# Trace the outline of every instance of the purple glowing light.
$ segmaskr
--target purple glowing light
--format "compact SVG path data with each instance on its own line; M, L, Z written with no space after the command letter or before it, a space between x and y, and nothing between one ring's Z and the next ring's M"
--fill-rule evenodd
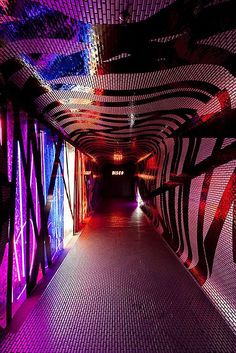
M13 134L14 128L13 115L12 108L10 104L8 104L7 115L7 149L8 167L8 179L10 183L11 181L12 173L12 169L13 151Z
M22 149L18 140L17 145L17 162L16 167L17 167L16 190L15 217L15 224L13 244L13 269L12 286L12 290L13 316L25 298L26 296L26 269L25 260L26 262L25 253L25 236L27 220L26 219L26 181L24 177L24 171L22 163L21 153L24 153L25 148ZM25 139L27 130L23 127L22 132L24 142L27 143Z
M0 274L1 272L0 281L0 327L5 327L6 325L6 297L7 287L7 283L8 255L9 250L8 248L8 244L6 244L5 250L2 261L0 265Z
M20 203L20 224L21 242L21 250L22 268L22 274L24 278L25 276L25 265L24 246L24 241L23 222L23 207L22 188L22 184L21 165L21 156L20 145L18 141L18 162L19 180L19 185Z
M24 293L26 289L26 283L25 285L20 293L17 297L17 302L19 300Z

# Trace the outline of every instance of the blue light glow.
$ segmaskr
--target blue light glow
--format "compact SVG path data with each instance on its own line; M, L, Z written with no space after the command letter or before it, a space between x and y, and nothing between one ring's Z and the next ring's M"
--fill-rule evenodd
M62 55L55 55L54 58L51 57L52 60L49 60L44 68L39 68L38 73L46 80L51 80L67 76L85 75L89 74L88 62L89 58L89 51L86 49L82 51L68 56Z
M51 208L48 221L48 231L50 239L50 243L52 256L53 260L57 255L63 248L64 228L64 186L60 168L58 168L56 178L54 191L53 195L49 195L51 202ZM45 191L46 189L45 202L47 197L55 156L55 144L52 136L50 130L46 129L46 133L44 137L45 169ZM64 165L64 145L63 145L60 156L61 163Z

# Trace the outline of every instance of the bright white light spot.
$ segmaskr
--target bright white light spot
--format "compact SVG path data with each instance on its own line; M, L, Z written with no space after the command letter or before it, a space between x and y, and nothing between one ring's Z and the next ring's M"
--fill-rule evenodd
M118 171L112 171L112 175L124 175L124 171L120 171L122 170Z
M130 127L132 128L134 126L135 120L135 114L131 113L130 116Z
M115 152L114 155L114 160L117 161L121 161L123 158L123 156L121 152Z
M136 200L138 204L139 208L140 207L144 205L144 203L140 195L139 190L137 187L136 198Z

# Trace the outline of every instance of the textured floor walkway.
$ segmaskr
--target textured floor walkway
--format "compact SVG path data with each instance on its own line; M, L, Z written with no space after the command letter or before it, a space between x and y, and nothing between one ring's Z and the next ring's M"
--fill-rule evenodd
M62 264L40 299L16 333L9 333L0 346L0 352L7 352L55 353L59 352L94 353L141 353L158 352L225 353L236 352L236 339L212 305L189 275L155 233L143 214L134 204L119 201L107 204L98 211Z

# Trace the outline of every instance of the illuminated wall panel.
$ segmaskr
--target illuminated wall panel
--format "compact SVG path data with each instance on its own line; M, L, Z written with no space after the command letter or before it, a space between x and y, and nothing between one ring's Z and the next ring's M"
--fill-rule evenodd
M7 148L6 127L6 112L3 111L3 109L0 109L0 175L0 202L2 207L0 221L0 327L6 325L6 299L7 287L8 253L8 247L7 243L8 239L8 235L7 231L8 229L7 218L4 214L5 207L7 206L7 202L9 191L7 187L8 181L8 169L7 162L5 156Z
M236 139L230 138L178 138L174 139L167 139L159 145L157 153L151 157L139 162L138 169L139 190L144 203L142 207L144 211L151 219L159 232L165 239L186 267L199 283L233 328L236 329L236 301L235 296L236 286L235 282L236 270L236 243L235 239L236 211L235 203L236 195Z
M7 301L6 303L7 297L6 298L7 288L7 283L8 263L8 244L1 253L0 270L0 327L5 327L6 325L6 309ZM2 243L1 245L0 243L1 247L3 247Z
M66 141L64 151L64 170L65 186L66 190L64 190L68 197L64 197L64 247L68 243L72 236L74 231L73 227L74 205L74 185L75 179L74 181L75 173L75 148Z
M87 190L85 178L86 165L86 161L87 157L82 154L81 153L81 157L82 173L81 184L82 190L81 188L82 196L82 204L81 202L82 210L82 221L84 220L88 212L88 203Z
M63 140L59 135L35 120L29 118L27 114L13 107L12 103L7 103L1 111L0 120L0 164L1 170L0 199L2 213L0 220L0 327L5 327L25 299L46 272L47 267L51 266L66 245L74 234L74 209L76 209L76 219L79 230L84 219L91 209L90 183L91 175L86 175L86 168L92 171L93 165L88 163L89 159Z
M85 172L86 168L85 164L86 160L86 156L78 151L76 151L75 160L75 232L79 232L79 231L84 220L88 213L88 205L87 194L85 178Z
M78 233L80 229L82 220L82 191L81 193L82 187L82 173L81 158L81 154L77 149L75 152L75 182L74 201L74 233Z
M0 326L4 328L16 311L45 273L47 267L51 265L69 241L74 233L74 220L76 220L77 228L80 229L84 219L93 208L91 204L93 188L96 183L93 174L94 165L90 161L89 157L85 156L63 140L59 135L35 120L29 119L27 114L15 108L9 101L2 109L0 118L0 153L1 171L0 198L2 213L0 225Z
M56 137L52 135L49 129L46 128L44 136L44 156L42 157L44 160L44 168L43 172L44 176L44 191L45 203L48 197L50 199L51 207L48 220L48 230L50 242L51 251L52 259L63 249L64 227L64 187L62 173L60 166L57 170L57 173L55 177L55 184L53 194L49 194L49 187L51 179L55 158L57 141ZM59 164L64 168L64 144L60 153L60 160Z
M39 199L36 174L35 161L36 157L33 152L32 146L30 146L30 192L32 197L34 214L35 216L36 228L38 231L41 227L41 216ZM31 276L35 258L37 246L37 241L36 239L37 235L35 229L33 221L32 212L31 210L29 221L29 272L30 276ZM37 279L36 283L40 281L42 277L42 271L40 266L38 272ZM36 132L39 137L40 135L40 131L37 124L35 122L34 127ZM42 171L44 167L44 163L42 167ZM41 155L41 161L42 159L42 153Z
M15 210L14 239L13 266L13 276L12 291L13 315L21 302L25 299L26 295L26 249L25 245L26 241L26 200L27 202L26 193L26 187L23 169L19 141L17 147L17 167L16 190Z
M16 185L15 208L14 236L13 243L13 262L12 295L12 314L14 314L26 297L26 235L27 215L26 211L27 205L27 191L26 180L22 160L22 152L25 156L27 152L27 144L28 140L27 133L27 115L20 111L19 118L20 116L20 121L19 121L22 138L23 146L19 146L21 142L17 141L17 150L16 173ZM14 127L14 117L11 112L8 116L8 127Z
M85 222L86 218L94 209L96 204L99 199L100 193L100 176L96 162L77 150L75 152L75 178L74 201L74 232L76 233L80 231L81 225Z
M6 117L7 131L7 154L8 158L7 162L8 168L8 179L10 183L12 175L12 170L13 152L13 140L14 124L13 113L12 104L10 103L8 103L6 113L5 119Z
M8 246L8 215L6 211L9 207L9 196L8 173L8 168L7 161L5 157L8 148L7 141L7 130L6 111L0 108L0 202L1 206L0 229L0 327L4 327L6 324L6 316L7 294L7 284L8 262L8 255L9 251Z

